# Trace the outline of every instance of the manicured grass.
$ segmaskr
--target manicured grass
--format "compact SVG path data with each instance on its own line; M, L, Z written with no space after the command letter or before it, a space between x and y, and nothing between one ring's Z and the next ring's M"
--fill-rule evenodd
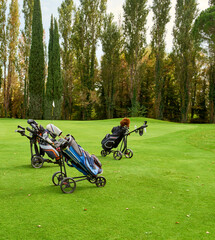
M106 133L110 133L112 127L118 125L119 119L96 121L51 121L63 131L64 135L71 133L85 150L98 156L103 165L103 176L108 180L105 188L98 188L86 181L78 183L75 192L71 194L63 194L58 186L54 186L51 180L53 174L59 170L59 166L45 163L41 169L33 169L30 164L30 152L29 141L25 138L14 132L18 124L27 126L26 120L10 119L0 119L0 216L0 239L47 239L53 240L57 239L88 240L140 240L144 239L159 240L184 240L215 239L215 149L215 125L206 124L202 125L173 123L141 118L131 118L131 129L142 124L144 120L148 120L147 133L141 137L134 133L128 137L128 147L133 150L134 156L130 160L123 157L120 161L114 160L112 154L104 158L100 156L101 147L100 143ZM67 172L70 177L81 175L76 169L67 167ZM50 121L37 121L45 127Z

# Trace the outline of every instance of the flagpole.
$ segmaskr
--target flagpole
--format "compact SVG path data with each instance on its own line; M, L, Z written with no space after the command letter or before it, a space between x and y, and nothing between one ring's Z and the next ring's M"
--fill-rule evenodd
M53 119L53 114L55 106L54 100L53 99L52 108L52 121Z

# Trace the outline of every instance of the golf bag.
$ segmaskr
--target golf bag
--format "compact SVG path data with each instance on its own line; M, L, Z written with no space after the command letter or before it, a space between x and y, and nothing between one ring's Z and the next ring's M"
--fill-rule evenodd
M61 157L59 152L52 146L51 147L50 143L52 144L56 141L55 138L56 136L52 135L53 138L52 141L47 142L48 138L48 131L45 129L34 120L32 119L28 119L27 122L31 127L32 128L26 127L28 128L21 127L23 126L18 125L18 129L15 131L21 134L21 136L24 136L28 138L30 142L31 162L32 167L37 168L41 168L45 162L49 163L58 164L59 162L60 157ZM29 131L29 135L26 135L25 130ZM47 154L48 158L44 157L45 153Z
M121 159L124 154L126 158L130 158L133 156L133 152L132 150L127 148L127 138L131 133L136 132L136 133L139 132L139 135L142 136L143 134L143 129L147 127L147 121L145 121L143 125L140 127L130 132L126 126L122 127L121 126L115 127L112 130L112 134L107 134L101 142L103 150L101 151L101 155L104 157L109 154L113 152L113 155L114 159L119 160ZM113 148L117 148L119 145L121 141L121 145L119 150L113 150Z

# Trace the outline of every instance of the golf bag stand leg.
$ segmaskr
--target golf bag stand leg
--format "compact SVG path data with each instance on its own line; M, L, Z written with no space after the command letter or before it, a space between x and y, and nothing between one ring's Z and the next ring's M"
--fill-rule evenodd
M122 140L122 143L120 147L120 152L125 153L125 152L127 149L127 136L124 136Z
M62 156L59 162L61 174L62 173L66 174L65 175L66 178L67 176L66 170L64 157Z
M38 147L36 144L35 140L30 140L30 144L31 158L35 155L38 156L40 156L39 152Z

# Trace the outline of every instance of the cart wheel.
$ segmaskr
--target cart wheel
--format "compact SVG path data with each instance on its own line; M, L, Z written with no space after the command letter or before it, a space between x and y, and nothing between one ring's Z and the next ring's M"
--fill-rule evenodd
M55 173L54 173L52 177L52 182L55 184L53 185L59 186L61 181L66 177L66 174L60 171L59 171Z
M106 157L107 153L105 150L102 150L101 152L101 156L104 157Z
M114 151L113 156L115 160L120 160L122 157L122 153L119 151Z
M88 181L93 184L96 183L97 179L96 177L90 177L86 179L88 180Z
M106 179L104 177L100 176L96 178L96 186L99 187L104 187L106 184Z
M32 156L31 160L31 164L33 168L41 168L42 167L44 162L42 157L35 155L33 156Z
M68 178L64 178L61 182L60 185L62 192L67 193L73 193L76 188L76 183L74 179L72 178L66 177Z
M127 149L124 154L125 154L125 157L128 158L132 158L133 154L133 151L131 149Z

